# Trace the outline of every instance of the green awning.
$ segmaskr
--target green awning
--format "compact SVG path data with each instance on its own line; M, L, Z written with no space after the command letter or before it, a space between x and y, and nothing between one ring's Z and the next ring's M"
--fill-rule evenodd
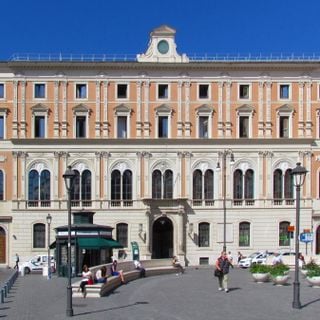
M123 246L118 242L112 239L96 238L78 238L78 244L80 248L91 249L110 248L123 248Z

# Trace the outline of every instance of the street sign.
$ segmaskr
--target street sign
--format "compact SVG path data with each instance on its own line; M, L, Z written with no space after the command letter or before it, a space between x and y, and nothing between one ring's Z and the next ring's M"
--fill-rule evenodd
M301 233L300 236L300 241L302 242L309 243L307 242L312 242L313 240L313 233L311 232L307 233Z
M290 225L289 225L287 229L288 232L293 232L295 229L295 227Z

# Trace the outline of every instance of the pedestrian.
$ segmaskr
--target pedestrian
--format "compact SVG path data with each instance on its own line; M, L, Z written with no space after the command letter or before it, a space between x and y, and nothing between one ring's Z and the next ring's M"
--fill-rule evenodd
M299 261L299 267L302 268L306 263L305 264L305 259L301 252L300 252L298 257Z
M216 269L220 271L220 275L218 277L219 287L219 291L223 291L223 289L226 293L229 292L228 286L228 282L229 278L228 276L230 267L234 268L233 267L232 262L230 261L226 252L222 250L221 254L216 261Z
M96 282L99 283L106 283L107 281L107 271L106 266L102 266L96 273Z
M233 263L233 257L231 251L229 251L228 254L228 258L231 263Z
M280 254L276 252L274 255L274 256L272 260L272 265L282 264L283 262Z
M20 270L19 269L19 256L16 252L15 257L15 264L14 269Z
M177 275L179 275L180 273L180 275L184 273L184 269L180 263L177 257L178 256L174 256L172 260L172 266L176 268L178 268L179 272Z
M93 278L92 277L92 273L89 269L87 265L84 265L83 268L82 275L82 279L80 283L80 286L78 290L79 291L81 290L82 293L84 298L86 297L86 293L85 286L91 282Z
M124 276L123 274L123 270L119 270L118 272L117 267L117 260L114 260L111 266L111 275L114 276L119 276L121 280L122 284L125 284Z
M144 277L146 276L145 273L146 273L145 269L142 265L140 261L136 260L134 260L135 269L139 270L140 272L140 277Z
M241 252L239 250L238 253L238 257L237 261L238 265L239 263L243 258L243 256Z

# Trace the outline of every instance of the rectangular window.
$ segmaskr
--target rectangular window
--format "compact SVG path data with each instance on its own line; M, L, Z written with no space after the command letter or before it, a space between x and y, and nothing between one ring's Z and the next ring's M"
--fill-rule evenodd
M45 97L45 84L41 83L42 84L38 83L34 85L34 98L39 99L44 99Z
M85 84L76 84L76 98L79 99L86 99L87 97L87 85Z
M240 116L239 119L239 137L242 138L248 138L249 136L249 117L247 116Z
M2 83L0 83L0 99L3 99L4 97L4 84Z
M208 99L209 97L209 85L207 84L200 84L199 87L199 99Z
M168 99L169 95L168 89L169 90L168 84L159 84L158 87L158 99Z
M118 116L117 119L117 137L120 138L127 138L127 117L125 116Z
M200 116L199 119L199 138L208 138L208 117L206 116Z
M158 137L161 138L168 138L168 117L166 116L159 116L159 120L158 125L159 123L158 133Z
M250 89L248 84L240 84L239 87L239 99L249 99L249 89Z
M239 228L239 246L242 247L246 247L250 246L250 224L248 223L240 223Z
M4 139L4 116L0 116L0 139Z
M120 99L126 99L128 98L127 94L128 96L128 88L127 84L118 84L117 87L117 98Z
M85 138L86 136L86 117L84 116L77 116L76 119L76 138Z
M209 265L209 258L207 257L200 257L199 260L199 265Z
M45 116L35 116L34 129L34 137L37 138L44 138L45 136Z
M280 124L279 133L279 137L282 138L289 138L289 117L287 116L280 116L280 120L279 126Z
M290 95L290 86L287 84L280 84L279 88L280 92L279 97L281 99L289 99Z

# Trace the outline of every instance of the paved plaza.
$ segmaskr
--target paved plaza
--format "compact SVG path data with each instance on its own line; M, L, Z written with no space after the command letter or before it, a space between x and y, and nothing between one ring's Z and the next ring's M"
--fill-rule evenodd
M117 289L107 297L99 298L73 298L74 319L107 319L118 320L123 319L138 320L173 320L244 319L248 320L253 319L265 320L282 319L315 319L319 317L320 303L320 289L310 288L305 279L301 276L301 300L303 308L299 310L292 309L293 285L293 272L291 272L291 282L286 286L280 287L274 286L271 282L262 284L254 283L248 270L236 269L231 270L230 279L230 292L228 293L218 291L217 281L213 274L213 268L187 268L185 274L178 276L174 274L151 277L134 281ZM50 281L40 274L33 274L18 278L5 301L0 307L0 318L17 320L24 319L66 319L66 290L67 278L53 277ZM4 278L0 275L1 284Z

